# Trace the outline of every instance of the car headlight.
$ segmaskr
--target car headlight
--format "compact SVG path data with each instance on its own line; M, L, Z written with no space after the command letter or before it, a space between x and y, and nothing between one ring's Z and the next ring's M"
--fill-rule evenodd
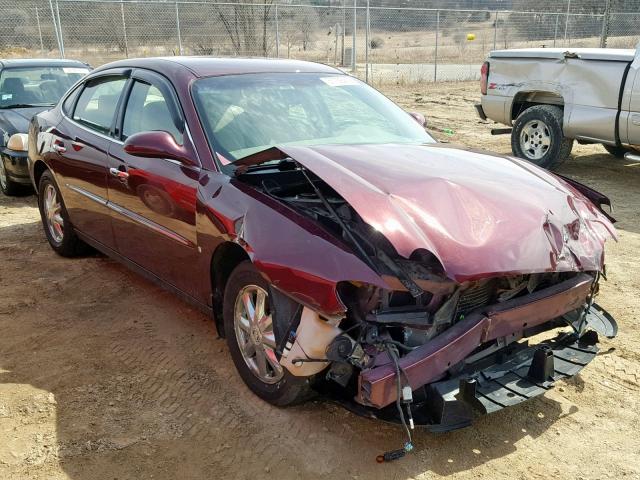
M8 150L19 151L28 151L28 134L21 133L17 133L12 135L9 139L7 146Z

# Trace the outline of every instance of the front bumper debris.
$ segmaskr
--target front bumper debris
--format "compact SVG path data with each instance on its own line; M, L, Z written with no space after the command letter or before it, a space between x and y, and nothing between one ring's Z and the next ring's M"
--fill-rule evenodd
M442 378L451 367L464 360L471 352L484 343L519 331L528 330L564 315L583 306L591 288L593 278L586 274L580 274L573 278L534 293L487 307L470 315L428 343L414 350L400 359L399 364L413 390ZM397 380L394 366L389 363L362 371L360 375L358 392L356 400L363 405L382 408L394 402L397 396Z
M592 343L593 337L580 341L572 334L564 334L560 338L526 348L506 358L504 362L470 372L455 378L431 384L427 388L426 402L424 406L428 412L426 426L435 431L446 431L468 426L471 422L474 411L484 414L494 412L510 406L516 405L544 393L553 387L556 381L574 376L595 358L599 348Z
M463 372L451 378L429 384L421 389L420 400L415 401L411 406L415 424L434 432L445 432L470 426L475 415L495 412L504 408L516 405L544 393L552 388L558 380L569 378L580 372L597 354L597 334L591 330L579 340L574 333L563 333L554 339L535 345L517 344L507 347L511 352L499 351L487 358L466 366ZM400 423L395 405L390 405L382 409L367 408L355 403L340 402L355 413L380 420Z

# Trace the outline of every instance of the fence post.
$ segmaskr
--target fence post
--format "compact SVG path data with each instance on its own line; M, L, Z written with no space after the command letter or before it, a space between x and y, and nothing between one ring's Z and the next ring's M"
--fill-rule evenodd
M565 23L564 42L564 46L568 45L567 44L568 24L569 20L569 14L570 10L571 0L568 0L567 7L567 8Z
M600 44L600 48L606 48L610 28L611 0L606 0L605 11L603 15L603 25Z
M275 44L276 58L279 58L279 47L280 43L279 26L278 8L278 4L276 1L275 5L275 9L274 13L275 17Z
M559 15L561 15L557 13L556 16L555 29L554 34L553 47L557 46L556 45L556 42L558 30L559 22Z
M60 52L61 58L65 58L65 52L63 34L60 17L58 0L55 1L56 9L56 13L54 17L54 21L55 23L57 17L57 28L59 36L59 42Z
M436 14L436 21L435 42L434 65L434 83L437 82L437 75L438 57L439 35L440 12L437 9Z
M124 2L125 1L121 0L120 4L123 33L125 56L127 58L129 58L128 47L128 41L127 36L125 19L124 10Z
M357 0L353 0L353 21L352 44L352 72L356 73L356 41L357 19Z
M370 47L369 28L369 21L370 17L369 6L369 0L366 1L365 24L365 82L369 84L369 51Z
M36 6L35 8L36 18L39 36L40 45L42 53L44 54L44 49L42 33L38 7Z
M52 0L49 0L49 3L51 12L51 16L53 23L56 40L60 54L61 57L61 54L62 50L60 44L60 38L58 32L57 24L54 10Z
M182 43L180 26L179 13L179 5L177 1L175 3L176 23L177 33L178 51L179 55L182 55Z
M498 27L499 13L500 12L496 11L494 23L494 33L493 46L493 50L496 50L497 40L497 33Z
M343 20L342 24L341 47L341 58L340 65L344 67L345 53L345 45L346 23L346 8L345 1L343 0L342 5Z
M333 28L334 38L334 65L338 65L338 45L339 33L340 25L341 24L337 23L331 28Z

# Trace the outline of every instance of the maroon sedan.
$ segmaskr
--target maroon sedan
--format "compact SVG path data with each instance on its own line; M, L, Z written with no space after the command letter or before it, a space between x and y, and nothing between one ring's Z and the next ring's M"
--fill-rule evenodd
M593 302L604 267L604 241L616 235L611 219L602 209L608 198L580 184L549 173L523 160L439 144L426 132L419 115L409 115L371 87L335 69L307 62L176 57L119 61L97 69L70 90L55 109L40 114L31 122L29 152L31 177L37 189L45 234L54 251L68 257L84 251L87 244L121 261L213 315L220 334L224 336L240 376L257 395L276 405L288 405L320 391L367 415L445 430L469 425L474 410L489 412L522 402L549 389L555 380L573 376L596 356L598 335L615 336L614 320Z

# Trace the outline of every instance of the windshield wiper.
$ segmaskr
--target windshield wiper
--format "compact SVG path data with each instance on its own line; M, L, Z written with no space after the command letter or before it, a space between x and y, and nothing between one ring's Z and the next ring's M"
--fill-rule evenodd
M312 180L307 173L305 167L295 162L303 175L314 191L316 195L320 200L329 214L338 224L351 241L360 254L362 259L372 268L374 272L378 272L378 268L368 254L362 244L365 243L368 247L373 249L377 258L392 272L407 289L415 299L424 293L424 290L417 285L406 271L405 271L390 257L381 249L377 247L371 242L361 237L360 235L356 238L357 233L353 232L351 229Z
M0 108L3 109L20 108L41 107L51 107L55 106L55 104L49 103L29 104L23 103L15 103L17 104L13 104L2 106Z

